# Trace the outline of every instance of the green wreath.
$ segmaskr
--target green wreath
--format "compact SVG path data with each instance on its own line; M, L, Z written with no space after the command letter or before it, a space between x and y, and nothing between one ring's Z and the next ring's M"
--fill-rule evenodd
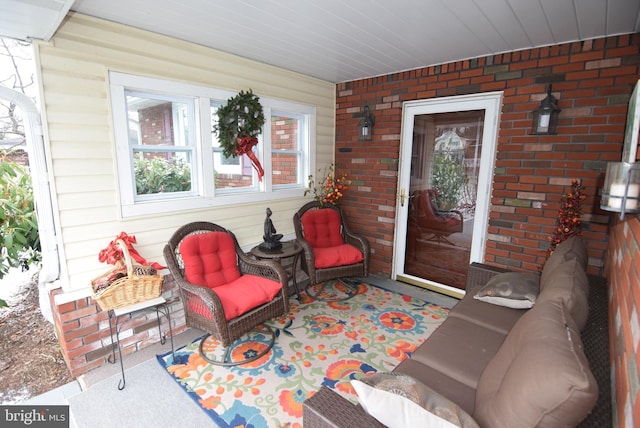
M224 153L225 157L235 157L240 154L239 149L239 145L242 139L257 139L257 135L261 134L265 119L263 111L258 96L254 95L251 89L248 92L240 91L238 95L228 99L227 104L217 109L218 122L214 129L217 131L219 141Z

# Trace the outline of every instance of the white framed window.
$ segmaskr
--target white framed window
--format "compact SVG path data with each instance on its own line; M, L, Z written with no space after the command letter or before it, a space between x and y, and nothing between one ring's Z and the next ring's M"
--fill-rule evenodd
M122 217L271 200L303 196L315 148L315 106L260 97L265 117L265 124L254 152L265 172L261 180L247 155L228 158L224 156L215 132L216 110L236 93L225 90L122 73L110 72L109 76Z
M298 185L309 174L304 174L305 170L304 166L305 160L304 153L305 141L309 138L306 134L306 116L302 114L297 114L285 111L271 110L271 151L272 179L274 188L286 188Z

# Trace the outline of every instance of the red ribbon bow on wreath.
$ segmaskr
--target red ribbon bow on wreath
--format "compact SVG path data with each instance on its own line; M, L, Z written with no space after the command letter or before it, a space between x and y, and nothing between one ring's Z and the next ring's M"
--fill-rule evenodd
M247 92L243 91L228 100L226 105L221 106L217 111L218 120L215 129L218 133L218 138L225 157L246 155L251 161L254 168L257 172L259 181L263 181L264 171L252 148L258 144L257 136L261 133L265 120L263 110L258 97L250 90Z
M118 246L117 241L120 240L125 244L132 259L141 265L150 266L158 270L165 269L165 267L155 262L150 263L139 254L138 251L133 248L133 244L137 243L135 236L128 236L125 232L121 232L114 240L110 242L108 246L99 252L99 261L105 263L115 265L124 261L124 255L120 247Z
M258 144L258 139L255 137L237 137L237 147L234 152L239 156L243 155L247 155L251 161L254 168L257 172L258 176L258 180L261 181L264 174L264 171L261 165L259 160L256 156L252 149L256 145Z

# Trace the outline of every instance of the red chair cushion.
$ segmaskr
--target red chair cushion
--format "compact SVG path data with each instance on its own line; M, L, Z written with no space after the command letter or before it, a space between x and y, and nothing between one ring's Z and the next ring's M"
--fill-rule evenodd
M223 307L225 315L225 319L228 321L241 315L255 308L273 300L282 288L280 283L266 278L248 274L240 277L235 281L229 284L221 285L215 288L215 293L219 298ZM192 298L188 304L190 310L206 318L211 319L212 315L207 306L200 299Z
M222 285L215 288L215 292L219 297L225 312L225 317L227 321L237 317L255 308L273 300L276 295L281 291L282 284L266 278L248 274L242 276L233 282L229 284Z
M304 234L304 238L308 241L313 248L325 248L338 246L344 244L341 232L341 226L340 215L336 210L329 208L321 208L323 209L312 210L305 212L301 219Z
M206 232L208 233L190 235L183 240L180 246L180 252L183 259L185 270L184 274L188 282L213 289L220 300L224 310L227 321L237 317L261 305L271 301L280 291L282 287L280 283L266 278L253 275L241 275L237 266L237 259L234 239L229 234L222 232ZM204 303L190 302L190 309L204 317L212 318Z
M234 240L229 234L222 232L206 232L208 233L190 235L183 240L180 246L180 252L184 261L185 275L188 282L213 289L219 286L233 282L241 276L237 264L237 259Z
M452 216L443 216L443 220L442 223L446 229L452 228L460 224L460 221L458 217Z
M326 268L340 266L355 264L363 261L364 257L360 250L349 244L342 244L337 246L324 248L313 248L314 258L315 259L314 264L316 269Z

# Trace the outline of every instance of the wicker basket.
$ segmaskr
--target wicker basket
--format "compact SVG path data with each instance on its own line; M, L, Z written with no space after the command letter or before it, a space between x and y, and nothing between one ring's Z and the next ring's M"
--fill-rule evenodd
M163 279L161 274L155 269L149 266L134 265L126 245L122 240L116 241L122 250L125 261L125 265L119 265L91 281L92 289L92 296L97 302L102 309L106 311L130 305L161 296L162 290L162 285ZM109 285L96 291L96 290L107 281Z

